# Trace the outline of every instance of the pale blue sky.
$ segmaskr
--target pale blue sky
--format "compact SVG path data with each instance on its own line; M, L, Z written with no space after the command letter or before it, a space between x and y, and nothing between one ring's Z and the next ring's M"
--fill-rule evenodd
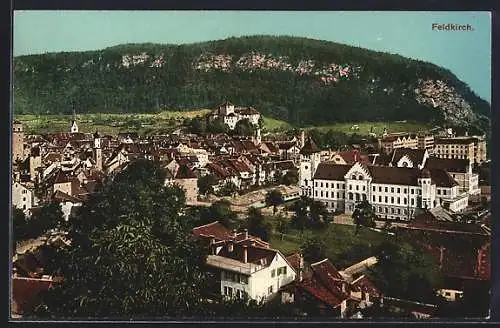
M300 36L343 43L380 51L395 53L408 57L431 62L449 69L459 78L465 82L481 97L489 102L491 97L491 17L489 12L296 12L243 11L15 11L14 16L13 47L14 55L34 54L48 52L95 50L123 43L190 43L246 35L283 35ZM475 31L432 31L432 23L471 24Z

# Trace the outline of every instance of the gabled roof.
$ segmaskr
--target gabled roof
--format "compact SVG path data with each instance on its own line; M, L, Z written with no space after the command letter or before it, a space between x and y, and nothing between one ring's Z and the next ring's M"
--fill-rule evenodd
M424 158L425 152L425 150L418 149L402 148L398 148L393 150L391 155L392 157L392 161L391 161L393 166L396 166L397 162L404 156L406 156L412 161L415 166L415 167L420 164L422 164Z
M304 145L300 151L300 154L306 155L310 155L310 154L319 152L321 151L317 146L310 136L305 142Z
M286 256L286 259L291 266L296 270L299 270L300 268L301 257L300 254L296 253Z
M181 165L178 169L175 176L175 179L196 179L197 177L195 173L186 165Z
M432 181L436 184L437 187L443 187L450 188L456 186L458 186L458 183L452 177L449 173L442 169L433 169L428 171L430 171Z
M62 190L56 190L52 197L53 201L60 202L82 203L82 200L76 197L70 195L61 191Z
M372 183L389 184L401 185L416 186L418 183L418 179L420 176L420 170L416 168L403 168L395 167L373 166L368 166L368 169L372 178Z
M456 173L467 173L470 164L469 160L465 159L445 159L433 157L429 157L425 164L425 168L432 169L443 169L449 172Z
M328 305L334 308L338 306L342 303L343 299L339 298L315 279L305 279L297 284L297 288L307 292L319 300Z
M273 249L254 246L247 246L247 259L248 263L252 263L258 265L266 267L270 265L277 253L277 251ZM233 250L229 252L229 246L227 242L219 252L218 255L224 257L240 261L243 261L244 256L243 252L245 247L239 244L233 244Z
M321 162L318 166L313 179L335 180L340 181L344 181L344 177L347 172L351 169L352 165L345 165L335 164L332 162Z

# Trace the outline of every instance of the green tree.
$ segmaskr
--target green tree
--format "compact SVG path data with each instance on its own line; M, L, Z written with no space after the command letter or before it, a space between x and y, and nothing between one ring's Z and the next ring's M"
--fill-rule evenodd
M214 192L213 186L216 184L216 180L214 175L210 174L207 174L207 175L200 177L197 182L200 194L205 195L209 194Z
M361 226L366 227L370 227L372 228L376 226L375 220L378 219L372 206L368 201L364 200L357 204L355 209L352 215L352 217L356 226L356 233L358 233Z
M181 214L185 204L183 190L175 186L165 186L161 167L155 163L140 160L132 163L124 170L102 184L98 192L85 202L81 212L70 224L69 233L72 243L58 251L58 255L47 265L47 271L64 279L53 288L42 294L42 304L36 308L35 314L53 318L129 318L190 316L203 314L204 304L210 281L202 270L207 254L207 248L191 234L186 218Z
M235 221L237 217L236 213L231 210L231 203L226 200L220 200L210 205L209 215L212 220L217 220L227 227L229 228L231 226L231 222Z
M270 223L265 219L260 210L254 207L250 207L248 210L246 227L250 235L251 234L260 237L263 241L268 241L269 239L272 227Z
M265 197L265 202L267 206L273 206L273 215L275 215L276 214L277 206L283 204L284 202L283 196L281 192L277 189L273 189L273 190L268 191Z
M297 185L299 177L298 176L298 171L294 170L289 170L291 171L286 171L288 172L284 174L281 181L284 185Z
M13 206L12 215L12 219L13 233L12 240L15 250L15 246L17 242L21 241L26 239L28 234L27 229L28 231L28 222L26 217L24 213L21 209L14 207Z
M223 119L219 118L216 118L218 119L211 120L207 126L207 132L214 133L226 133L229 131L229 127L224 123Z
M292 225L297 229L303 230L305 228L321 228L332 221L332 217L328 212L325 205L321 201L316 201L309 197L303 196L293 204L292 210L296 213L292 219Z
M381 288L387 296L395 297L424 302L432 302L435 298L435 291L442 281L442 277L435 259L430 255L425 253L421 249L417 249L409 244L404 242L385 241L381 244L377 253L378 263L370 270L369 274L374 278L374 282Z
M187 122L188 131L191 133L196 134L202 134L206 132L207 130L206 120L204 118L196 117Z
M301 251L303 255L305 261L312 263L322 260L326 257L326 245L324 241L320 239L314 238L310 238L305 241L301 247Z
M231 181L227 181L218 191L218 195L221 196L233 196L238 190L237 186L232 182Z
M256 128L255 127L249 120L250 119L243 119L241 120L240 120L236 123L234 131L236 135L243 136L253 136Z

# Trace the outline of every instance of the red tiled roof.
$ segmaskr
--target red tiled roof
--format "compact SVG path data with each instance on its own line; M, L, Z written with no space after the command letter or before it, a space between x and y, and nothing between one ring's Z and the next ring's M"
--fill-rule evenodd
M31 306L32 306L35 301L37 296L41 291L46 290L52 287L52 279L40 279L17 277L12 277L12 296L13 306L12 310L14 314L21 314Z
M216 221L209 224L193 228L192 232L194 235L202 237L215 237L216 241L227 240L233 235L231 231L218 221Z
M247 246L247 259L248 263L252 263L264 266L269 266L272 262L278 251L268 248L253 246ZM244 246L240 244L233 244L233 251L229 251L228 245L229 243L228 241L222 248L217 255L240 261L243 261L244 257Z
M286 259L294 269L298 270L300 267L301 258L300 254L296 253L286 256Z
M362 291L367 293L372 297L380 297L381 293L381 292L366 275L362 275L351 283L351 287L356 291Z
M316 280L312 279L305 279L296 285L297 287L302 290L307 292L319 300L333 307L339 306L343 301L337 297Z

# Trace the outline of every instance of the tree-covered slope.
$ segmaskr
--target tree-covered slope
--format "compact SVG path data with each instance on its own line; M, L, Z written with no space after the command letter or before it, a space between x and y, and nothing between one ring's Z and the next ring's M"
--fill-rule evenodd
M57 53L14 57L14 113L71 113L74 107L77 112L155 112L163 109L214 108L224 100L231 100L236 106L253 106L267 116L284 120L296 125L319 124L350 121L383 121L412 120L422 122L445 122L455 125L475 124L484 128L489 124L490 105L474 94L466 84L459 80L449 71L432 64L408 59L400 56L324 41L292 37L254 36L183 45L135 44L120 45L99 51Z

